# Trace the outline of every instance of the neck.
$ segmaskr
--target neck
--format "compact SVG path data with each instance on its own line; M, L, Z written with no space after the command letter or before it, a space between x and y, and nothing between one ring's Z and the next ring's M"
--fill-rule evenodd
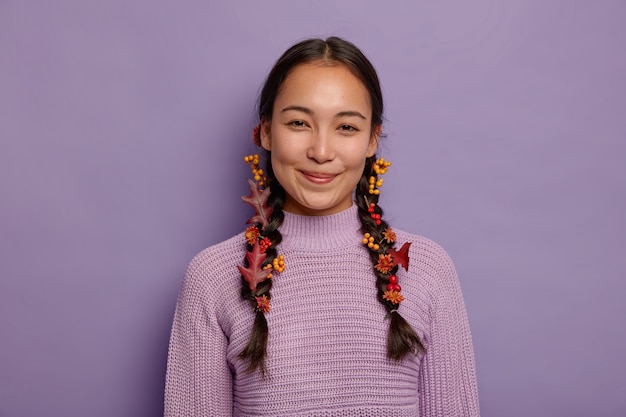
M342 248L352 246L362 239L361 226L358 217L358 208L353 204L350 208L334 214L319 216L310 216L286 212L284 221L280 229L283 239L281 246L286 249L291 248L314 250L325 250Z

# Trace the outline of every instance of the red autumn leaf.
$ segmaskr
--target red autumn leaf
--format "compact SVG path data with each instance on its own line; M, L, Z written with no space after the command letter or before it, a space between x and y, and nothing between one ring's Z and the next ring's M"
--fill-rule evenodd
M267 279L268 274L268 270L263 270L262 266L268 255L261 253L261 248L258 242L253 246L252 251L246 254L246 258L248 261L249 267L237 266L240 272L249 285L250 289L253 293L255 292L258 284Z
M267 206L267 201L270 194L269 188L259 190L255 182L250 179L248 179L250 186L250 195L241 197L243 201L247 203L253 207L256 213L256 214L247 221L247 224L254 223L261 223L261 228L265 228L268 225L272 211L272 208Z
M392 255L394 265L400 265L404 267L404 269L408 271L409 261L409 257L408 253L411 243L412 242L407 242L402 245L399 251L394 250L396 249L391 248L386 251L388 254Z

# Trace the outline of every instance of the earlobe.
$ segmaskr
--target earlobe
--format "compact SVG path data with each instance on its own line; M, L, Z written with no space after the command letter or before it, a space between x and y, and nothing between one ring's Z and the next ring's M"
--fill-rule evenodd
M271 149L270 123L264 120L261 123L260 135L262 148L268 151L272 150Z
M382 132L382 125L377 125L374 129L371 136L369 144L368 143L367 157L371 157L372 156L376 153L380 136Z

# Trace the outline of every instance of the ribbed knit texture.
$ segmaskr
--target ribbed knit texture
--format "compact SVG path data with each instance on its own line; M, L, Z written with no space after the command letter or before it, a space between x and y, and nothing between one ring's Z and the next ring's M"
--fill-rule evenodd
M446 253L437 245L428 239L396 230L398 246L411 241L409 273L401 268L397 274L405 299L398 310L418 333L426 347L426 355L410 355L399 363L386 358L387 323L384 308L376 299L375 279L367 250L362 244L357 208L353 207L338 214L320 217L299 216L287 213L280 229L284 239L277 250L285 255L286 270L273 278L271 311L266 314L269 331L267 374L245 373L246 363L237 357L248 341L254 317L251 305L240 298L240 274L235 266L241 265L245 254L245 240L242 234L202 251L190 264L179 295L170 341L165 398L165 416L323 416L448 417L479 416L479 411L472 342L463 299L454 267Z

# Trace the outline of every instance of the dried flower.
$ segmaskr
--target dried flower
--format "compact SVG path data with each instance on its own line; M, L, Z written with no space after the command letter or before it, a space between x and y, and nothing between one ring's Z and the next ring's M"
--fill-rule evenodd
M253 225L253 226L248 227L245 232L245 236L246 240L249 245L254 245L257 241L260 235L260 233L257 227Z
M389 301L394 304L400 304L404 299L404 298L399 291L392 290L390 291L385 291L383 295L384 299Z
M270 299L268 299L266 295L263 295L259 297L255 297L257 304L256 309L264 313L268 313L269 312L271 308Z
M392 256L388 254L379 254L379 259L377 264L375 265L375 269L384 274L385 274L389 273L394 266L394 264Z
M387 228L383 233L383 240L385 240L389 243L393 243L396 242L396 235L394 231L390 228Z
M253 142L255 145L260 147L261 145L260 131L261 125L259 124L253 128Z

